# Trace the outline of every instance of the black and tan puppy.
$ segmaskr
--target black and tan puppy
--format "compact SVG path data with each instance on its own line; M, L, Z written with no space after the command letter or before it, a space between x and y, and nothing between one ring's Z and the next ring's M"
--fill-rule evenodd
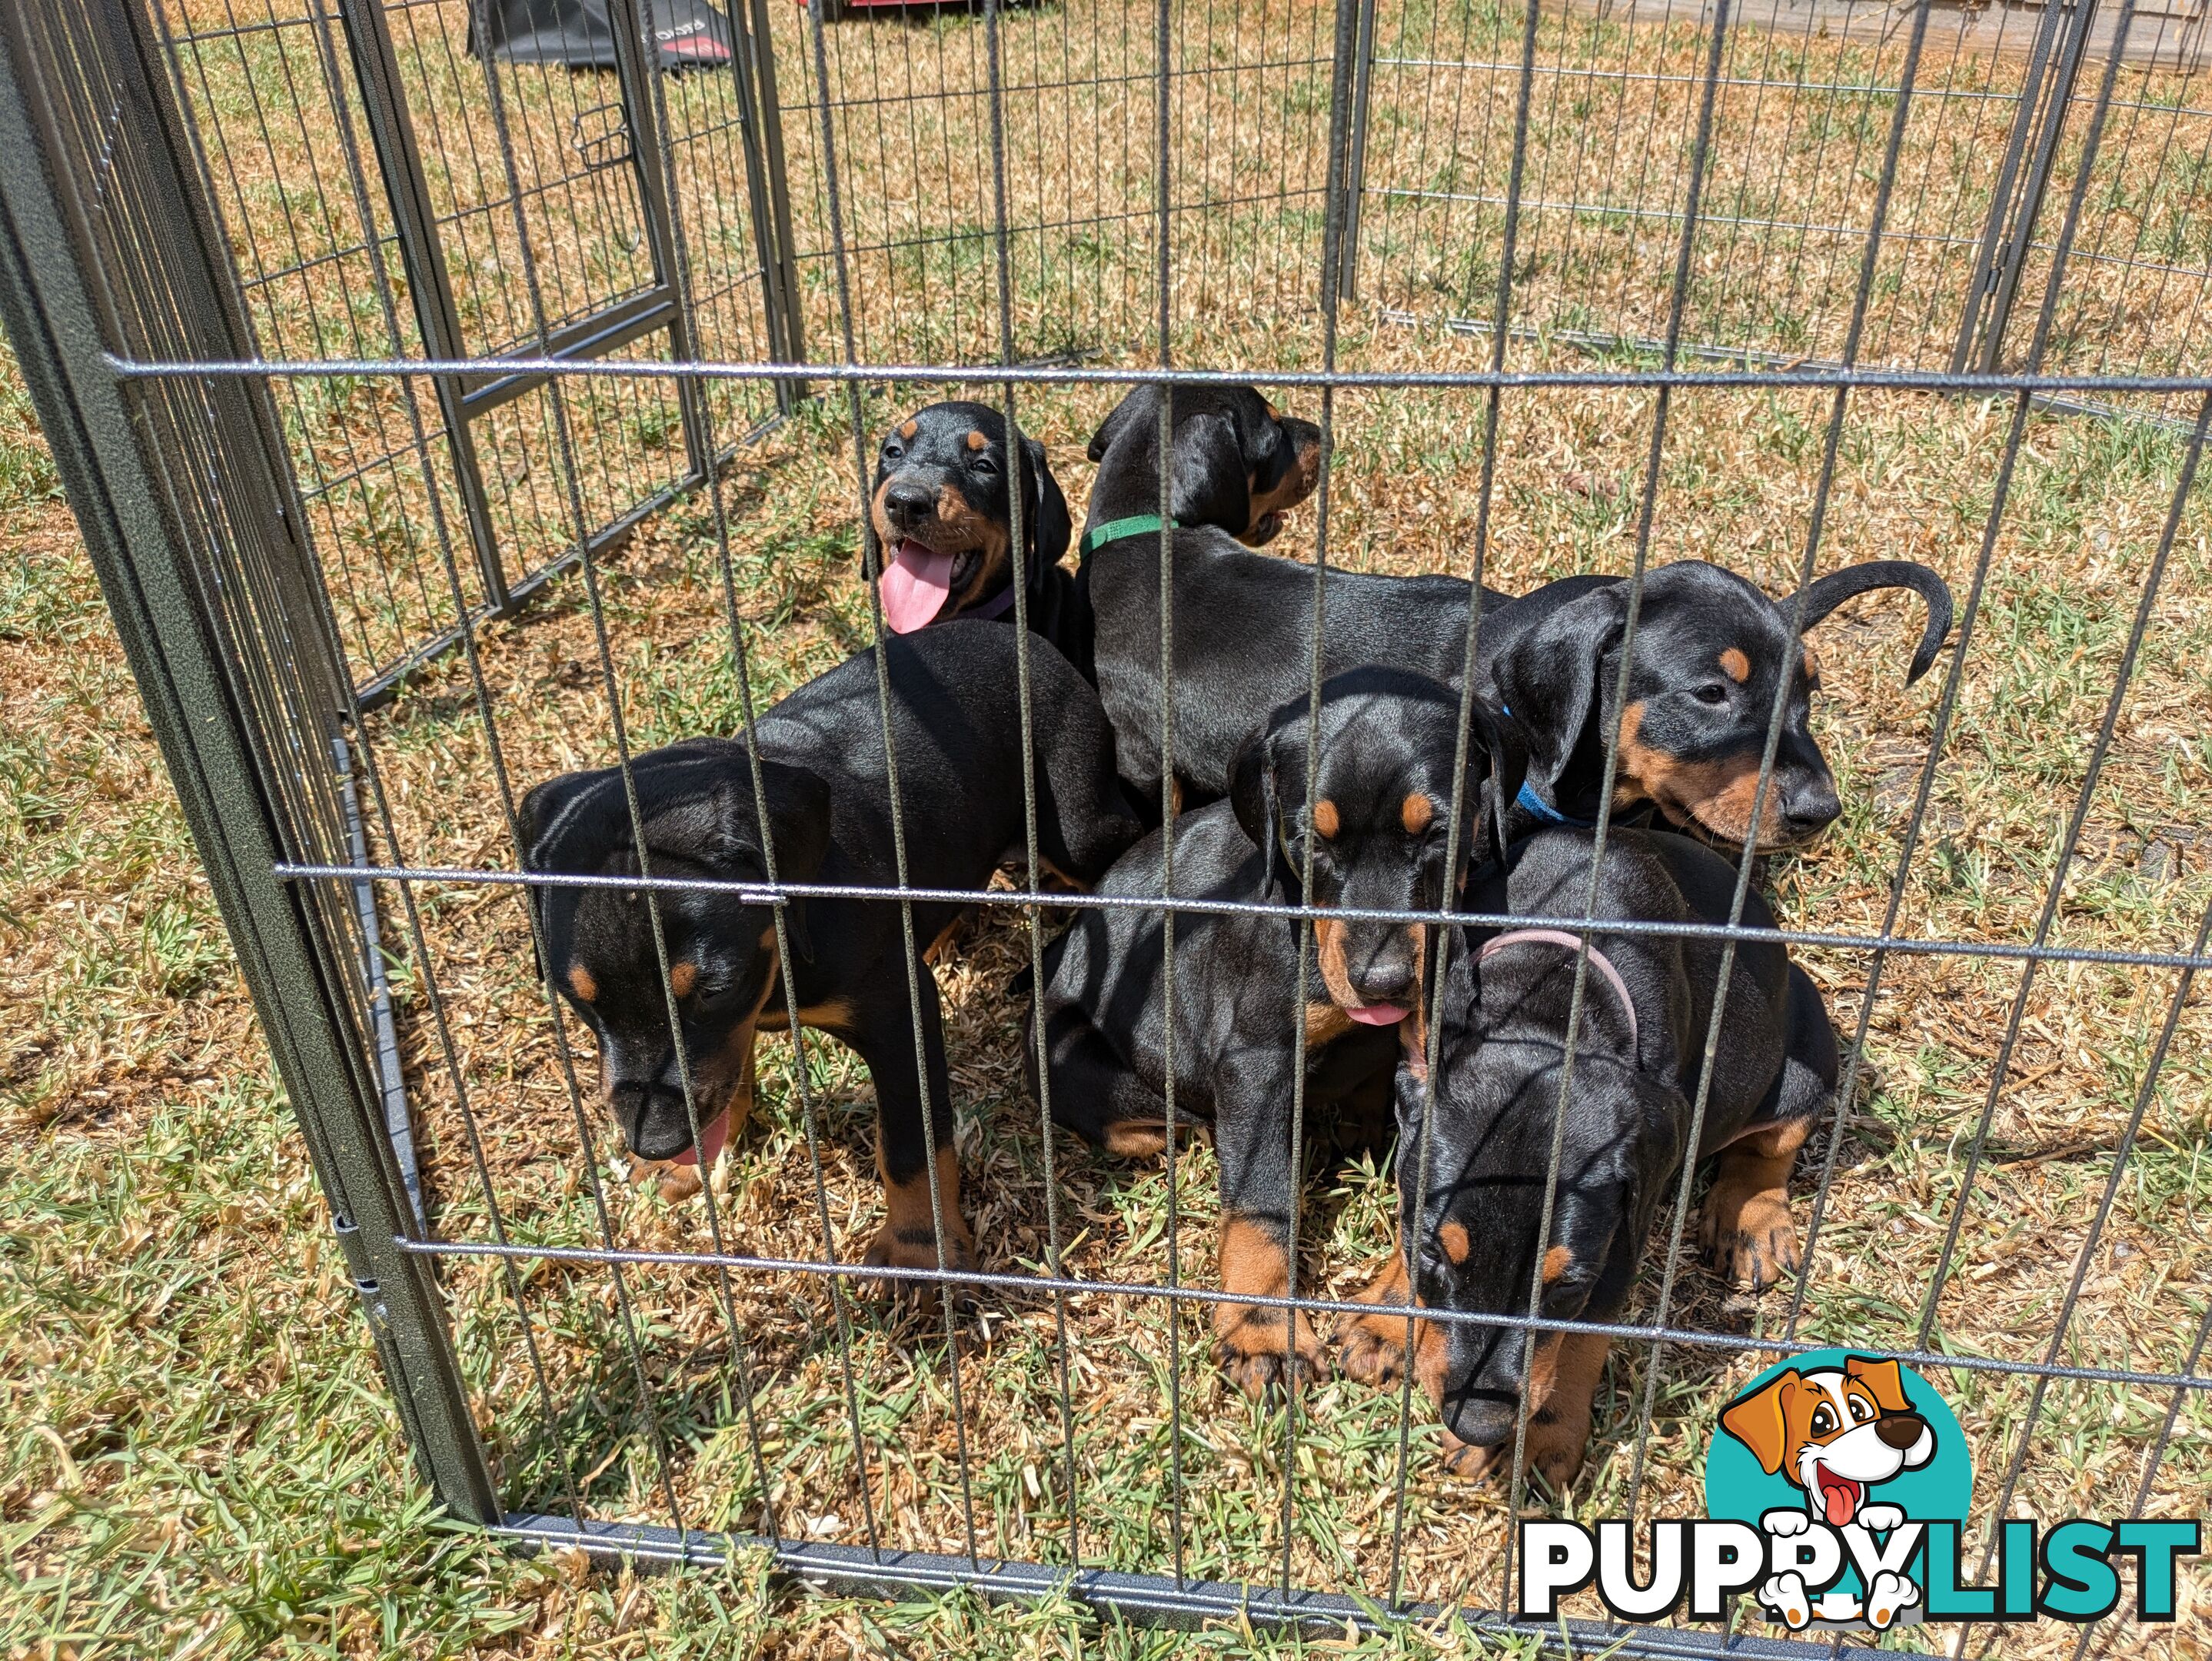
M1320 476L1321 433L1313 424L1282 415L1249 386L1173 388L1170 478L1173 504L1174 772L1184 800L1195 803L1224 796L1235 751L1257 721L1309 685L1314 595L1311 566L1248 551L1278 533L1285 514L1313 491ZM1123 775L1140 804L1160 800L1161 768L1160 387L1133 391L1102 424L1089 449L1099 466L1081 545L1082 575L1095 616L1097 680L1119 745ZM1385 663L1444 680L1462 676L1469 584L1456 576L1382 576L1332 569L1325 583L1323 676L1370 663ZM1486 608L1504 605L1506 597L1486 592Z
M1087 675L1090 659L1090 618L1073 573L1059 566L1072 532L1068 508L1041 442L1023 434L1009 447L1003 412L979 402L948 401L926 405L894 426L880 443L864 542L864 577L876 583L886 627L904 635L957 617L1011 618L1015 601L1012 502L1020 499L1029 625Z
M1841 812L1832 774L1809 728L1811 697L1820 681L1810 645L1792 646L1789 601L1775 602L1747 580L1703 562L1680 562L1647 572L1625 700L1618 690L1631 587L1624 579L1583 576L1548 584L1486 616L1480 643L1481 691L1510 712L1528 740L1530 771L1511 820L1516 837L1548 824L1587 824L1596 820L1607 743L1618 716L1620 751L1613 788L1616 814L1656 812L1667 824L1720 843L1741 847L1751 832L1752 807L1778 683L1788 683L1773 777L1757 829L1759 852L1798 845L1820 834ZM1906 562L1869 562L1817 580L1806 593L1802 627L1809 630L1850 597L1885 587L1906 587L1923 596L1929 614L1906 678L1916 681L1933 662L1951 625L1952 598L1942 578L1926 567Z
M1226 1292L1282 1296L1289 1281L1292 1184L1289 1153L1293 1086L1303 1066L1313 1124L1364 1095L1386 1095L1407 1018L1420 1009L1432 939L1425 924L1348 918L1318 921L1309 934L1295 919L1245 913L1179 912L1175 934L1173 1008L1168 1005L1164 921L1157 910L1090 910L1047 952L1044 997L1050 1109L1056 1122L1111 1151L1143 1153L1163 1146L1171 1064L1176 1116L1212 1121L1222 1179L1221 1276ZM1465 877L1469 846L1493 847L1498 812L1517 786L1522 764L1510 733L1478 703L1471 733L1469 778L1454 777L1459 698L1433 680L1368 667L1333 678L1324 685L1311 815L1308 814L1306 701L1279 708L1238 755L1231 800L1193 811L1133 847L1098 886L1100 894L1158 898L1163 891L1164 837L1172 834L1176 895L1204 900L1297 902L1309 853L1316 907L1433 912L1447 906ZM1252 1394L1320 1368L1324 1354L1309 1321L1261 1306L1223 1303L1215 1311L1218 1355L1233 1379ZM1297 1002L1300 952L1308 952L1303 1056ZM1464 806L1454 849L1448 819L1456 785Z
M1761 1289L1796 1269L1799 1260L1785 1187L1799 1147L1831 1104L1839 1068L1834 1035L1817 989L1778 940L1738 943L1700 1138L1687 1147L1703 1052L1719 978L1723 941L1593 930L1550 1231L1541 1233L1581 919L1589 897L1592 835L1552 828L1514 847L1504 868L1469 885L1467 908L1528 920L1511 930L1468 930L1455 948L1441 1001L1436 1077L1409 1059L1398 1074L1400 1249L1384 1275L1360 1296L1380 1308L1347 1323L1341 1360L1352 1376L1382 1383L1403 1367L1407 1283L1419 1307L1522 1317L1540 1275L1542 1317L1563 1322L1622 1320L1655 1219L1674 1195L1684 1157L1718 1161L1703 1206L1701 1238L1719 1272ZM1448 1461L1471 1475L1510 1457L1526 1366L1528 1465L1563 1488L1581 1465L1607 1341L1595 1335L1537 1333L1504 1325L1416 1320L1414 1375L1443 1415ZM1699 924L1727 922L1736 873L1717 852L1669 832L1620 828L1608 834L1598 885L1598 917ZM1752 895L1744 923L1771 929L1771 914Z
M973 1266L973 1244L959 1211L957 1165L936 983L918 958L909 965L896 903L822 897L792 898L786 908L793 984L782 982L771 910L735 886L764 879L770 837L778 879L793 884L897 885L876 665L872 649L803 685L756 723L768 823L760 821L747 747L738 740L696 739L635 757L632 770L649 875L718 885L653 893L668 952L667 980L659 973L650 912L638 888L556 886L532 891L552 978L598 1039L603 1096L631 1151L641 1159L710 1161L751 1104L755 1034L798 1023L831 1033L860 1054L876 1086L886 1220L865 1256L869 1264L937 1268L923 1116L925 1086L937 1155L934 1186L953 1268ZM885 642L910 886L976 891L1025 840L1014 635L993 623L969 620ZM1097 879L1139 834L1114 776L1110 736L1093 692L1055 653L1033 652L1038 851L1042 863L1077 884ZM641 872L640 851L619 769L566 774L531 791L521 814L529 870L623 878ZM916 901L912 908L917 953L950 929L963 909L951 902ZM667 1008L674 995L692 1096L687 1103ZM909 967L920 990L921 1074L909 1001Z

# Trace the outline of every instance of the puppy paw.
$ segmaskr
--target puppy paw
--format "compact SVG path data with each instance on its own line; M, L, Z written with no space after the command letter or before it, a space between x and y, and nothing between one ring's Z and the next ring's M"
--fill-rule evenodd
M1876 1632L1886 1630L1904 1609L1920 1603L1920 1591L1916 1584L1908 1578L1889 1570L1876 1573L1865 1601L1865 1618Z
M1770 1510L1762 1514L1760 1523L1763 1530L1771 1536L1785 1537L1802 1534L1809 1529L1811 1518L1805 1511L1784 1507Z
M698 1166L671 1164L658 1169L655 1173L657 1194L662 1202L669 1205L679 1204L696 1196L702 1191L703 1184Z
M1395 1384L1403 1375L1407 1323L1404 1313L1376 1311L1350 1317L1342 1327L1339 1351L1339 1367L1345 1375L1361 1383L1378 1387Z
M1527 1459L1529 1470L1541 1475L1555 1494L1564 1494L1577 1476L1585 1456L1590 1432L1589 1419L1550 1421L1540 1409L1528 1428Z
M1589 1428L1585 1424L1579 1432L1565 1426L1530 1424L1524 1451L1524 1475L1541 1478L1554 1494L1565 1494L1578 1473L1586 1454ZM1439 1459L1448 1472L1473 1481L1495 1475L1501 1482L1511 1480L1515 1450L1512 1437L1486 1446L1465 1445L1447 1431L1443 1433Z
M1901 1507L1892 1505L1875 1503L1863 1506L1858 1511L1856 1520L1869 1531L1886 1533L1901 1525L1906 1518Z
M910 1229L902 1230L887 1222L879 1229L862 1258L865 1267L938 1271L941 1268L933 1235ZM881 1293L894 1307L929 1315L938 1309L938 1284L933 1281L900 1276L878 1281ZM975 1261L972 1240L963 1226L946 1229L944 1271L963 1271L974 1269ZM951 1288L956 1309L966 1309L974 1304L972 1289L956 1284Z
M1509 1472L1511 1456L1510 1443L1477 1447L1461 1443L1448 1432L1443 1436L1439 1458L1445 1470L1455 1475L1469 1480L1481 1480L1495 1472Z
M1717 1182L1707 1197L1700 1225L1700 1241L1706 1260L1718 1276L1729 1284L1746 1284L1756 1293L1796 1273L1800 1266L1797 1240L1785 1193L1775 1189L1744 1193Z
M1791 1571L1771 1577L1759 1587L1757 1596L1759 1604L1794 1631L1802 1630L1809 1622L1813 1610L1802 1575Z
M1287 1338L1279 1311L1248 1309L1216 1342L1213 1358L1229 1378L1251 1400L1261 1400L1273 1392L1291 1390L1327 1377L1330 1370L1327 1352L1301 1313Z
M1108 1153L1120 1158L1146 1161L1158 1159L1164 1153L1167 1143L1165 1124L1127 1120L1109 1124L1104 1131L1103 1147Z

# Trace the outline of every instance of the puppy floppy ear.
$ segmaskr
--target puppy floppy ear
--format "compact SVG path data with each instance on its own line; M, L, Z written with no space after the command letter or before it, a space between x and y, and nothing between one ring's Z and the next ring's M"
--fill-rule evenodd
M635 839L617 768L573 771L539 784L526 793L516 813L522 867L527 871L587 875L603 871L613 852L633 845ZM549 899L560 891L530 886L525 892L541 933L550 926Z
M830 788L819 776L802 768L764 758L761 762L762 785L768 810L768 842L772 847L778 882L809 883L819 873L830 841L831 801ZM767 863L749 766L741 763L722 795L720 825L710 855L714 867L755 870L765 876ZM813 953L805 899L793 898L785 903L786 927L793 947L803 959L811 963Z
M1912 1411L1911 1405L1904 1390L1899 1364L1893 1360L1878 1360L1847 1354L1843 1366L1847 1377L1858 1379L1866 1384L1885 1412L1903 1413Z
M1460 870L1475 862L1477 850L1487 844L1487 856L1503 864L1507 851L1506 816L1521 788L1528 768L1528 748L1518 723L1477 695L1470 702L1470 766L1461 796L1467 812L1480 820L1483 829L1470 832ZM1484 814L1482 792L1486 770L1491 789L1490 812ZM1478 763L1478 757L1487 764L1486 770Z
M1087 459L1094 465L1102 462L1111 447L1138 417L1152 407L1152 400L1157 395L1154 388L1141 386L1132 390L1108 415L1093 435L1086 449Z
M1045 447L1036 439L1024 437L1021 441L1025 466L1025 530L1030 561L1027 581L1033 587L1040 583L1047 569L1057 564L1066 551L1073 529L1066 500L1048 465Z
M603 803L597 799L614 775L612 770L600 769L567 773L534 786L524 796L516 815L525 868L538 871L579 871L598 868L597 858L583 864L605 833Z
M570 817L590 790L595 774L577 771L536 784L525 794L516 813L519 862L524 871L541 872L557 868L551 827ZM532 886L523 891L533 921L532 940L539 974L544 973L542 936L548 922L544 901L549 891Z
M1447 1191L1437 1185L1449 1181L1434 1169L1438 1162L1431 1152L1429 1160L1431 1191L1428 1204L1422 1208L1417 1190L1422 1169L1431 1088L1427 1070L1402 1056L1395 1075L1394 1104L1397 1142L1392 1158L1398 1203L1399 1234L1401 1246L1420 1215L1425 1214L1431 1225L1442 1214Z
M1512 642L1498 659L1492 672L1504 704L1520 729L1526 745L1527 776L1554 806L1558 783L1587 737L1612 689L1600 683L1605 660L1620 643L1626 624L1626 586L1619 582L1595 589L1559 606Z
M1400 1136L1397 1159L1401 1163L1401 1187L1410 1187L1418 1167L1419 1149L1415 1136L1425 1116L1431 1086L1425 1069L1401 1057L1395 1076L1395 1113Z
M1752 1451L1769 1475L1780 1471L1787 1454L1787 1403L1801 1384L1800 1375L1792 1369L1787 1370L1758 1390L1735 1402L1723 1412L1721 1421L1723 1427Z
M1226 414L1208 412L1180 423L1173 435L1171 502L1174 519L1179 526L1213 525L1234 536L1243 535L1250 521L1250 484L1243 441L1233 419Z
M1239 824L1261 853L1263 861L1258 896L1264 900L1273 889L1279 837L1279 808L1272 722L1257 727L1241 745L1232 762L1230 775L1230 800Z

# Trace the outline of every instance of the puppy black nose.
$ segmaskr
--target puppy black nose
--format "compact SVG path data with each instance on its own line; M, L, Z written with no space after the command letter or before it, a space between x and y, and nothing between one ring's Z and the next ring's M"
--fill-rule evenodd
M884 502L887 516L900 528L909 528L934 516L936 502L934 493L921 485L911 484L895 484L884 491Z
M1824 776L1785 789L1781 804L1783 817L1789 831L1798 837L1808 836L1825 828L1840 815L1840 801L1832 781Z
M692 1135L681 1092L651 1083L617 1085L613 1092L616 1117L637 1159L669 1159L691 1145Z
M1377 948L1352 975L1353 988L1365 1006L1402 1003L1415 985L1415 958L1409 941L1397 936Z
M1876 1421L1876 1434L1887 1445L1900 1451L1911 1448L1928 1428L1924 1421L1919 1415L1907 1412L1882 1415Z
M1360 977L1355 988L1366 1005L1387 1005L1401 1003L1413 989L1413 981L1409 964L1375 968Z

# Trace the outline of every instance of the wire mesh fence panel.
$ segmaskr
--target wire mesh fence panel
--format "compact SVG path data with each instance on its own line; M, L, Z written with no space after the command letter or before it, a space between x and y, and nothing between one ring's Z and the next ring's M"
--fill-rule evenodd
M2096 155L2073 262L2066 271L2044 361L2056 370L2125 362L2147 374L2202 374L2207 362L2205 273L2212 267L2212 213L2209 213L2204 173L2212 148L2212 105L2201 59L2185 75L2155 60L2133 64L2113 98L2107 132ZM2087 92L2076 91L2071 127L2054 157L2045 213L2023 259L2022 292L2040 296L2050 284L2058 213L2081 168ZM2163 413L2169 421L2185 424L2192 413L2182 401L2134 397L2122 399L2136 413ZM2027 331L2016 324L2008 344L2015 362ZM2160 38L2172 19L2158 19ZM2138 26L2152 34L2152 19Z
M770 356L767 273L750 188L761 175L753 65L661 77L656 115L634 76L485 61L473 51L470 0L336 5L226 3L160 9L172 66L238 261L260 350L276 357L469 357L651 352L679 355L750 361ZM358 683L374 694L570 557L577 535L561 502L562 463L539 377L492 370L438 385L353 380L285 390L287 422ZM591 536L611 542L696 476L700 463L681 388L656 380L579 399L574 443L588 459ZM755 432L777 407L768 388L722 382L713 390L726 447ZM432 545L430 490L470 546L470 580L459 597L444 592ZM687 306L675 301L678 246L689 265ZM401 205L418 195L416 219L403 226Z
M989 66L977 10L922 5L854 12L825 35L830 137L817 119L788 126L811 339L835 339L836 304L823 147L832 143L839 171L858 351L866 361L950 362L991 358L998 352ZM1085 10L1009 8L1000 20L1000 107L1008 160L1006 222L1017 358L1079 356L1139 362L1151 350L1157 290L1162 15L1154 6L1122 3ZM1317 306L1328 118L1334 63L1336 9L1305 0L1240 0L1234 6L1177 5L1166 13L1171 319L1179 339L1218 341L1234 354L1264 355L1268 338L1286 317L1310 324ZM798 94L821 108L805 9L775 7L777 59L801 66Z
M1373 1620L1376 1605L1498 1609L1523 1506L1590 1518L1698 1517L1722 1407L1771 1362L1810 1348L1904 1357L1942 1391L1978 1471L1963 1561L2012 1518L2193 1514L2203 1490L2211 510L2202 478L2204 131L2184 31L2124 2L2082 9L1202 5L811 9L769 1L731 74L611 77L468 56L458 3L158 16L244 310L236 338L133 324L102 368L161 419L156 445L213 526L237 501L218 488L253 419L310 511L210 532L222 648L254 712L263 787L313 829L271 873L325 918L335 965L361 963L371 885L429 1216L387 1248L435 1269L507 1530L668 1557L761 1551L840 1584L1044 1587L1025 1564L1083 1572L1082 1591L1150 1614ZM1411 1366L1383 1387L1328 1366L1288 1395L1249 1396L1217 1352L1223 1284L1338 1337L1432 1236L1423 1141L1325 1110L1303 1055L1349 1030L1312 863L1256 898L1181 886L1044 891L1041 732L1090 695L1048 691L1054 647L1012 630L1024 734L1016 858L984 886L906 879L933 828L928 727L896 727L877 656L860 727L817 730L804 759L874 793L840 833L878 848L866 877L697 858L647 833L658 747L750 738L715 802L766 818L774 710L866 649L891 614L863 574L878 457L921 405L965 396L1041 443L1073 524L1097 517L1115 465L1081 460L1136 376L1194 401L1237 378L1315 423L1311 496L1231 465L1237 525L1295 573L1294 661L1258 666L1294 692L1338 668L1310 621L1367 603L1317 571L1480 580L1509 596L1566 576L1619 579L1569 748L1590 769L1591 843L1635 848L1638 801L1675 826L1760 847L1787 775L1814 745L1833 772L1837 822L1720 868L1717 922L1607 917L1607 929L1725 954L1716 983L1732 989L1669 1039L1697 1081L1676 1092L1693 1147L1746 1021L1727 976L1738 954L1787 943L1843 1055L1779 1204L1800 1260L1750 1287L1701 1261L1725 1199L1678 1159L1654 1178L1624 1302L1547 1349L1541 1284L1504 1311L1431 1309L1416 1354L1456 1321L1563 1356L1594 1401L1589 1458L1562 1491L1536 1420L1466 1459ZM1232 1151L1169 1125L1153 1155L1087 1147L1037 1097L1046 939L1083 917L1273 918L1299 968L1278 1030L1289 1087L1290 1244L1272 1292L1230 1246L1246 1214L1222 1196ZM551 950L547 895L612 890L696 1147L728 1102L727 1148L704 1165L648 1157L613 1119L599 997ZM1783 668L1718 759L1664 750L1665 700L1729 703L1750 671L1706 640L1691 685L1654 680L1637 638L1669 639L1662 596L1709 561L1764 594ZM1262 611L1184 601L1158 640L1164 764L1128 788L1171 798L1181 742L1203 741L1206 654L1275 641ZM1609 974L1569 935L1567 1026L1527 1110L1548 1240L1580 1037L1614 1019ZM628 828L629 864L530 871L532 785L614 766L608 821ZM950 1116L929 1124L929 1177L894 1179L876 1122L893 1066L932 1087L927 1039L885 1051L941 1012ZM1958 599L1955 633L1913 679L1927 599L1814 603L1816 579L1914 560ZM740 1023L700 1012L723 990L690 908L725 906L747 929L762 1000ZM352 49L385 28L416 145L428 247L409 242L390 101ZM890 943L854 982L795 1007L827 918ZM156 310L160 251L131 222L100 246L102 280ZM1462 959L1515 919L1459 915L1440 894L1382 920L1431 929ZM1208 1011L1261 981L1243 959L1175 974L1164 997ZM31 9L40 60L100 46L115 18ZM986 542L1011 565L1031 557L1046 495L1011 494ZM872 1298L896 1281L963 1281L973 1308L900 1313ZM1468 595L1426 588L1361 649L1386 655ZM526 628L492 619L496 575L574 567L546 582ZM52 140L88 177L109 146L90 94ZM1156 498L1118 508L1200 514L1174 494L1190 450L1151 446ZM1480 769L1403 821L1473 823ZM1678 1610L1630 1648L1680 1653L1704 1630ZM1451 1070L1416 1045L1392 1083L1417 1098ZM443 269L455 333L437 347L420 283ZM1463 735L1481 636L1454 664L1449 696ZM2072 1629L2017 1628L2004 1653L2072 1651ZM349 696L405 659L414 675L382 709ZM329 757L343 723L360 851ZM1442 966L1409 1031L1442 1031ZM605 560L608 527L643 527L633 557ZM977 1267L958 1275L947 1241L972 1228Z
M393 1245L405 1199L389 1126L377 1051L389 1014L365 891L345 885L290 894L274 876L284 859L358 860L347 757L337 718L349 698L343 646L291 470L280 407L259 382L125 387L101 368L100 354L252 352L252 325L221 227L198 190L193 138L169 94L158 34L143 12L101 5L12 9L0 21L0 70L5 70L7 320L164 751L325 1189L343 1258L422 1469L462 1514L489 1519L493 1508L473 1443L435 1286Z
M421 336L404 303L390 329L377 306L379 289L404 291L404 270L375 173L348 171L363 148L359 107L341 69L335 21L323 9L269 4L241 9L228 5L162 15L178 86L236 257L257 345L271 355L386 356L422 353ZM458 515L442 422L426 384L355 380L276 389L335 600L348 656L363 678L382 672L457 620L441 593L426 534L428 490L443 492Z
M1701 347L1796 359L1838 356L1907 43L1906 15L1887 8L1753 5L1729 11L1684 338ZM1516 326L1571 338L1655 339L1661 332L1714 15L1711 7L1557 8L1538 33L1525 184L1517 210L1524 267L1516 276ZM1511 98L1519 76L1519 14L1473 7L1383 8L1378 20L1362 223L1378 303L1430 319L1482 319L1504 218ZM1989 15L1948 11L1930 25L1888 208L1864 355L1875 361L1922 367L1947 361L2020 97L2033 17L2002 8Z

